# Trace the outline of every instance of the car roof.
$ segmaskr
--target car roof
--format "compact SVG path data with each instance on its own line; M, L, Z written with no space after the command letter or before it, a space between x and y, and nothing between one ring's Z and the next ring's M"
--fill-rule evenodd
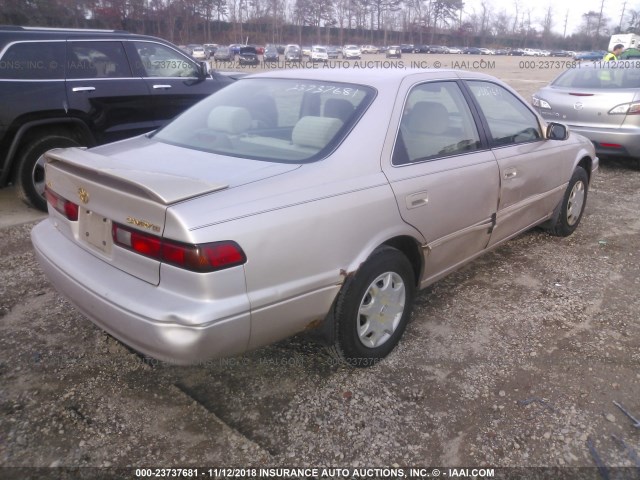
M342 82L366 85L379 89L397 87L406 77L421 76L428 81L430 76L435 80L444 80L442 73L450 73L449 78L454 79L462 78L473 79L490 79L496 81L495 77L481 73L468 71L444 69L433 70L415 69L368 69L339 68L335 69L309 69L275 70L251 75L244 78L275 78L337 82Z
M106 37L116 39L134 39L159 41L168 45L169 42L156 37L131 33L121 30L87 29L78 29L56 28L32 27L10 26L4 25L0 27L0 47L12 42L27 40L40 40L44 41L49 40L74 39L99 39Z

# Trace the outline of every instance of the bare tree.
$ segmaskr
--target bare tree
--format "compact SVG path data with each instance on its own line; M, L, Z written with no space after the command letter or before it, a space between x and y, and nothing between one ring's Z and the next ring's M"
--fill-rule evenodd
M490 28L493 35L497 37L505 37L511 32L509 27L510 23L510 18L508 14L503 10L497 14L492 19Z
M633 9L628 11L627 15L629 20L627 27L622 30L627 32L625 33L640 33L640 10L635 10Z
M512 31L513 34L517 33L518 29L518 23L520 19L519 16L520 3L519 0L514 0L514 17L511 31Z
M547 9L546 13L542 21L544 47L546 48L548 46L548 42L552 39L553 15L553 9L550 4Z

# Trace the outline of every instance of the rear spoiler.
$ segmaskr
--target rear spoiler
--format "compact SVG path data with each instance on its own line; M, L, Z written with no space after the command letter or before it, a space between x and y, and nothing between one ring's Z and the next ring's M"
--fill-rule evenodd
M206 182L201 179L193 177L136 169L135 162L126 163L101 155L87 151L85 147L75 147L49 150L44 156L45 164L50 164L62 169L71 171L89 179L142 196L146 197L153 201L167 205L216 191L228 188L228 184L219 184Z

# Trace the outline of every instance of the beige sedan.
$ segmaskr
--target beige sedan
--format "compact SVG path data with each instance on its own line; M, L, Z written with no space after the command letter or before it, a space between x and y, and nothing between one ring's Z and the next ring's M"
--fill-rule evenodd
M392 352L409 322L415 292L534 225L544 225L553 235L570 236L583 216L589 184L599 164L591 142L556 123L547 124L514 91L492 76L459 71L355 70L277 71L246 77L202 101L162 129L151 134L87 150L73 148L50 151L46 156L48 218L33 228L32 237L38 259L51 282L97 325L143 354L182 364L241 353L313 329L345 360L355 366L369 366Z

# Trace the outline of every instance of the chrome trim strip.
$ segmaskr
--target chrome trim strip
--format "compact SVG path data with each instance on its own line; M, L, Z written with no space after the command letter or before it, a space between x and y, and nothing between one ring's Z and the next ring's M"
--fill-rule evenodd
M489 218L478 223L462 229L428 243L422 246L422 248L430 251L437 247L454 239L472 232L486 229L487 231L491 228L493 224L493 220Z

